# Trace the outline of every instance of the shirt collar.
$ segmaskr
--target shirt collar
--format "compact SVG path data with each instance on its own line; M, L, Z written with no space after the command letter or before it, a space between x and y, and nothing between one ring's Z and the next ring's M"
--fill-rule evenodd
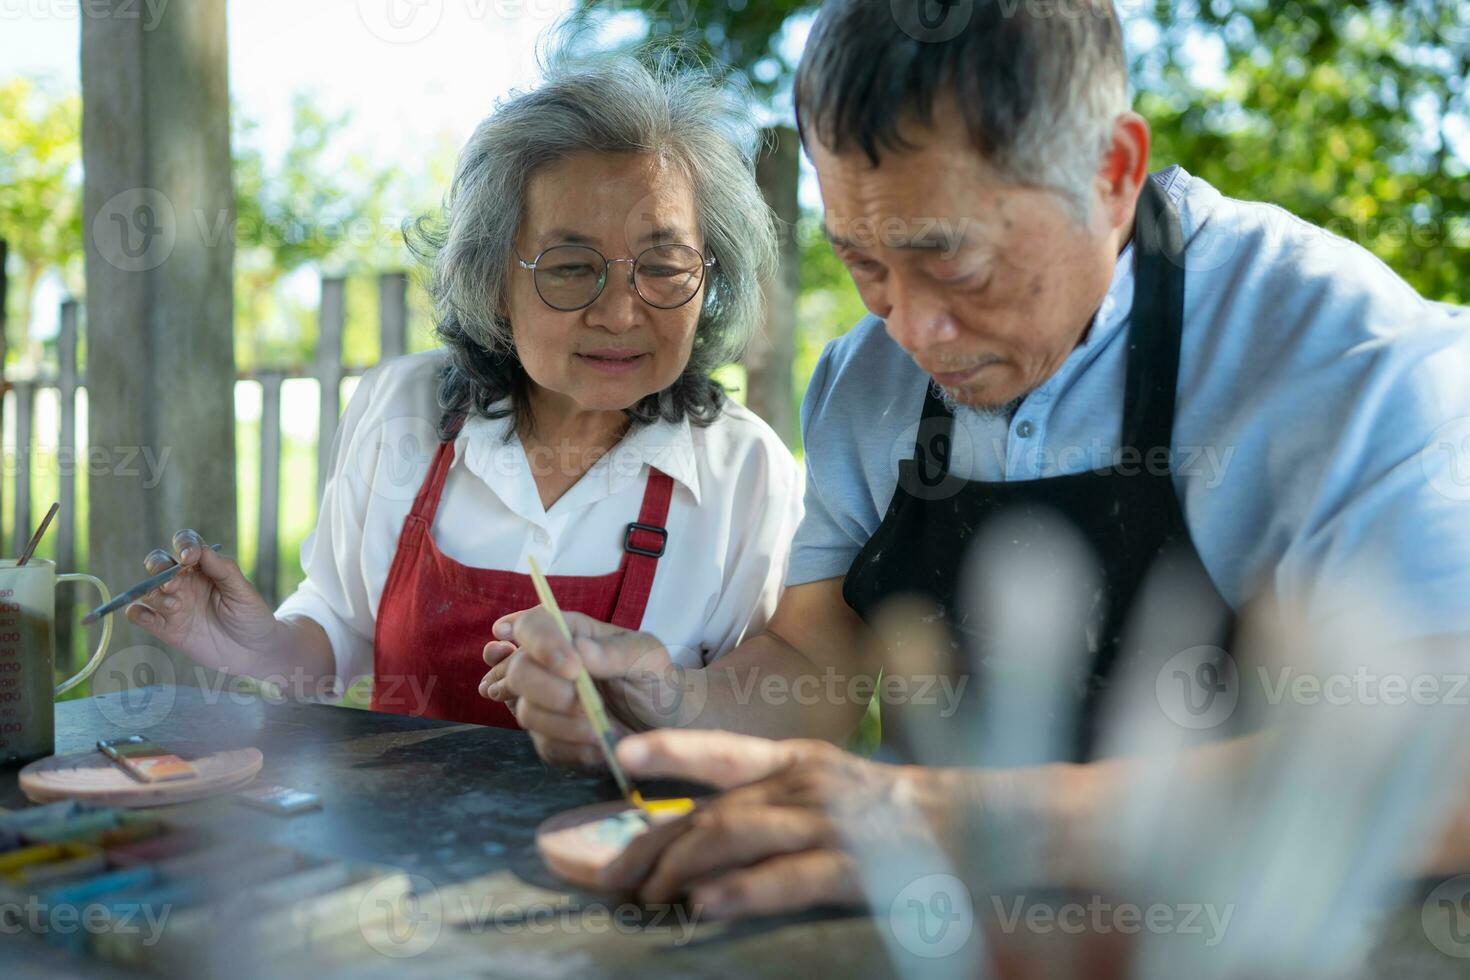
M1122 325L1128 322L1134 299L1136 250L1133 237L1128 242L1116 261L1110 285L1104 300L1096 312L1085 339L1078 349L1084 351L1095 349ZM1184 192L1185 179L1189 176L1176 164L1149 176L1177 207Z
M594 464L568 494L569 499L589 504L619 491L642 477L648 467L656 467L690 490L697 506L702 498L691 422L687 418L675 424L662 420L633 428L616 446ZM495 490L514 510L531 519L541 508L520 438L515 431L513 412L499 419L476 414L468 418L453 442L454 464L462 464ZM491 411L506 411L512 406L508 398L491 405Z
M1133 306L1135 250L1134 242L1130 239L1116 261L1108 291L1099 308L1095 313L1083 343L1078 346L1077 351L1087 351L1099 348L1121 325L1127 322Z

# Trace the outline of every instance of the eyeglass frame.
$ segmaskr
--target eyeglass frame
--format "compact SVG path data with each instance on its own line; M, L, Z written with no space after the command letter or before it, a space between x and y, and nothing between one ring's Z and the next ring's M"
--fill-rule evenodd
M688 304L697 294L706 280L706 270L717 265L717 258L712 255L705 255L694 247L680 242L661 242L649 246L632 257L608 258L593 246L568 243L562 243L545 247L529 262L523 259L513 247L513 252L520 267L533 273L533 286L538 296L548 308L561 312L575 312L588 308L599 299L607 284L610 265L623 262L630 263L629 282L638 298L652 308L662 310L678 309ZM580 306L566 309L552 305L542 293L535 279L535 270L545 253L558 248L582 248L594 252L604 261L604 267L596 293L585 303ZM638 287L636 279L637 261L650 251L671 245L686 248L701 256L701 277L699 285L686 299L673 306L658 306L647 299Z

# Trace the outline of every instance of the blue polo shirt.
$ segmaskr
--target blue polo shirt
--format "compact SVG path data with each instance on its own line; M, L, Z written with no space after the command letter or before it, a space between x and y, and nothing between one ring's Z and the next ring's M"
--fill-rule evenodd
M1370 252L1271 205L1232 200L1177 166L1153 176L1179 209L1186 248L1185 314L1172 451L1169 459L1132 462L1169 467L1195 546L1222 596L1235 608L1259 592L1270 593L1317 618L1345 611L1353 593L1338 586L1371 572L1417 634L1470 630L1470 310L1425 300ZM804 519L796 535L787 583L796 585L843 576L882 519L896 486L898 461L912 455L928 378L886 333L882 320L869 316L823 351L801 410L807 469ZM951 471L974 481L1026 480L1088 471L1117 462L1134 273L1132 245L1121 254L1106 298L1082 343L1047 382L1026 397L1010 420L961 409L956 413Z

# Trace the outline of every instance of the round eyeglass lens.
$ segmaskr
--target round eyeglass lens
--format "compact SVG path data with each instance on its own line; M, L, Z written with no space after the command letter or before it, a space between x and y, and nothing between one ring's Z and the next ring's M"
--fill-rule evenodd
M567 311L579 309L591 303L601 291L606 272L606 264L602 255L595 250L584 246L567 245L553 247L540 254L534 270L534 282L537 292L546 303L556 309Z
M649 305L666 309L680 306L689 301L699 289L705 268L703 255L693 247L677 244L668 244L651 247L640 253L635 264L634 272L637 291Z

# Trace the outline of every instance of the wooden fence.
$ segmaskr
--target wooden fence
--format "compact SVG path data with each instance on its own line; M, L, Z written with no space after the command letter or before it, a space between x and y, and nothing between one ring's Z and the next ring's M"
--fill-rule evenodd
M280 484L282 444L281 391L284 380L310 377L320 384L316 495L322 492L328 460L341 411L341 384L345 378L362 375L372 364L348 365L341 362L345 317L345 280L325 277L322 282L318 345L312 364L267 368L237 374L237 382L259 383L262 397L256 566L252 581L272 606L282 598L278 594ZM57 345L57 372L0 381L14 395L15 443L13 538L23 542L46 507L34 508L31 491L36 396L40 390L55 389L59 396L58 467L60 509L55 522L56 561L61 571L75 570L77 534L76 487L77 460L87 459L86 450L76 450L76 393L86 385L77 364L78 304L71 300L62 304ZM407 348L407 276L400 271L379 275L381 360L401 356ZM72 651L72 609L60 609L57 620L58 669L67 669ZM7 546L0 528L0 554L12 553ZM120 589L131 583L109 583Z

